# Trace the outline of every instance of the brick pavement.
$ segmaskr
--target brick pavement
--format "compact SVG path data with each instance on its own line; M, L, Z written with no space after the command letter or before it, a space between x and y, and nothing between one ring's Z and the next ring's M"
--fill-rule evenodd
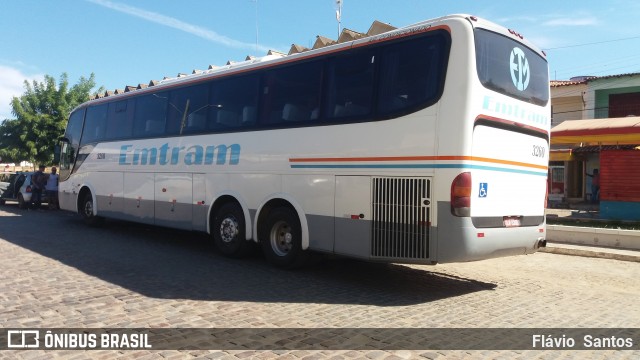
M222 258L202 235L113 221L100 229L87 228L73 213L21 211L10 205L0 208L0 248L2 272L0 283L0 322L3 328L70 327L100 328L105 327L268 327L278 328L331 327L420 327L542 327L640 327L640 283L640 264L606 259L575 257L545 253L468 263L431 266L374 264L342 259L325 260L299 271L283 271L271 267L258 255L242 260ZM627 351L348 351L96 351L88 352L72 351L46 352L36 351L1 351L0 358L40 359L55 356L61 358L224 358L352 359L465 358L631 358L640 354Z

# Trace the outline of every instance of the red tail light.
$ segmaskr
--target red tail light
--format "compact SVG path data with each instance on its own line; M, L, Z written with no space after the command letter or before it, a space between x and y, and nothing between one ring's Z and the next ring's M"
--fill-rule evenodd
M470 200L472 187L471 173L465 172L458 175L453 181L451 185L451 211L453 215L461 217L466 217L470 216Z
M31 193L32 191L32 189L30 185L28 185L25 190L27 193Z

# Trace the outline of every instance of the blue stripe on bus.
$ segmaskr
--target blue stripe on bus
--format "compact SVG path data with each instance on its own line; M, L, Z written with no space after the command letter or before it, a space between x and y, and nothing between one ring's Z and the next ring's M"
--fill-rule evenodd
M433 169L454 168L471 169L504 172L522 174L541 176L547 176L547 172L540 172L524 170L504 168L469 164L343 164L325 165L319 164L299 165L289 165L293 168L318 169L426 169L430 168Z

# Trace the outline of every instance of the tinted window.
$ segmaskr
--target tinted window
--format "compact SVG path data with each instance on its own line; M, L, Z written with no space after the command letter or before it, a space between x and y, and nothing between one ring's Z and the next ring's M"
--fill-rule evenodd
M136 104L134 114L134 136L145 137L156 136L164 134L166 121L167 93L165 92L146 95L136 98Z
M207 126L208 100L208 90L209 86L206 84L199 85L182 88L171 91L169 99L170 99L167 110L167 134L178 134L203 132Z
M93 143L104 139L106 130L108 105L106 104L89 107L86 111L86 115L85 122L81 144Z
M373 93L375 56L373 50L369 50L338 57L332 60L328 68L328 82L326 100L325 114L327 118L333 119L364 116L371 113Z
M73 143L76 147L79 144L82 132L84 120L85 109L81 109L76 111L71 114L66 129L65 136L69 141L72 145Z
M135 103L135 99L129 99L111 103L109 105L108 113L109 119L106 131L105 139L121 139L131 137L133 129L133 123Z
M436 102L442 93L451 41L448 31L436 30L423 35L381 43L364 48L348 49L300 63L265 69L256 69L253 73L227 77L156 93L136 96L131 98L88 108L83 134L83 144L106 139L147 138L160 136L248 130L264 128L320 125L327 122L372 121L391 118L419 110Z
M504 36L482 29L475 29L476 64L478 75L483 85L490 89L515 98L539 105L546 105L549 99L548 66L546 60L533 51L522 44Z
M290 124L300 123L318 119L319 114L322 73L322 62L310 62L273 70L266 73L263 91L264 108L263 118L267 124L285 123Z
M419 38L382 47L380 56L381 64L379 88L378 110L381 115L386 115L398 112L407 112L428 105L438 100L443 87L449 48L448 34L444 32L438 32Z
M69 143L63 141L60 156L60 165L59 174L61 180L65 180L70 176L73 164L74 164L76 156L76 151L78 150L84 122L85 109L81 109L72 113L70 116L65 134L65 138L69 139Z
M257 112L259 88L259 77L255 75L227 79L214 82L212 87L209 114L209 124L208 128L211 130L223 130L253 126L257 121Z

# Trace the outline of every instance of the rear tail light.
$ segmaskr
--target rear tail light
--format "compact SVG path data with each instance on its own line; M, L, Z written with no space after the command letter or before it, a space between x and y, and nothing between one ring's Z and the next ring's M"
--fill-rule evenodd
M25 190L27 194L28 193L31 193L32 191L32 189L30 185L28 185Z
M465 172L458 175L453 181L451 185L451 211L453 215L461 217L470 217L470 209L471 187L472 184L470 172Z

